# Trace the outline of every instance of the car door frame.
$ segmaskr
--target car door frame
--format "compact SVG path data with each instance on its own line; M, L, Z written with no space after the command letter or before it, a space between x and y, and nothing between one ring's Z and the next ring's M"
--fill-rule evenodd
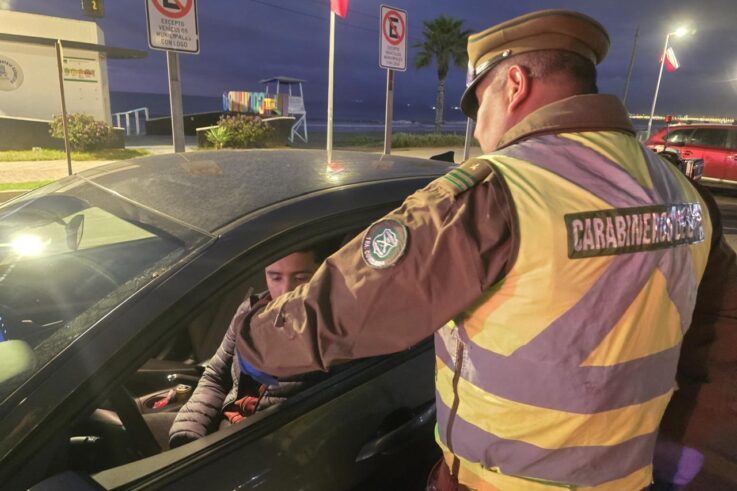
M45 467L43 442L58 436L68 423L80 414L87 414L100 404L111 387L119 387L130 373L145 362L153 347L161 341L171 323L164 322L164 316L180 319L197 304L192 294L207 297L208 293L244 274L250 265L252 271L280 252L264 250L264 243L280 243L285 251L301 240L316 240L335 233L335 219L343 217L346 228L350 222L349 215L363 211L377 214L390 208L437 176L431 175L365 183L329 189L296 198L258 210L219 231L219 238L189 263L170 272L157 282L150 284L111 311L64 351L63 355L52 361L55 366L36 389L48 389L57 402L53 416L28 423L15 407L9 413L26 433L20 444L4 455L0 461L0 482L15 476L14 482L22 482L25 477L12 474L22 467L35 476ZM23 402L30 405L49 403L49 395L31 393ZM76 384L65 379L65 374L86 373ZM91 357L80 364L79 352L89 352ZM90 350L94 343L107 347L101 351ZM224 261L213 271L212 264L220 258ZM158 292L158 296L154 301L148 294ZM123 328L123 316L128 329Z

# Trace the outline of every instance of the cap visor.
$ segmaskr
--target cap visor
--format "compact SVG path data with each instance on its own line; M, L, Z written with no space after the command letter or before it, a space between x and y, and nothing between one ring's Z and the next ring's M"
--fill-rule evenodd
M496 64L496 62L486 67L479 73L475 77L466 88L461 98L460 105L462 112L470 119L476 120L479 106L478 100L476 96L475 90L478 85L485 76Z

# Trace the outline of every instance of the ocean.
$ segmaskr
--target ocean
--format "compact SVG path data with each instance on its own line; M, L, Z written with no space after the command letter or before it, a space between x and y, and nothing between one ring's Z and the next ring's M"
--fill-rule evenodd
M335 132L358 133L383 131L384 117L384 99L379 100L336 100L334 107L334 128ZM110 96L112 113L121 112L148 106L150 117L170 116L169 94L111 91ZM420 104L398 104L395 100L393 124L394 131L420 133L433 131L435 112L432 106ZM218 111L222 110L222 98L213 96L183 95L184 114ZM305 103L309 130L325 131L326 126L326 102L318 98L310 98L306 96ZM460 110L446 102L443 131L464 133L466 121Z

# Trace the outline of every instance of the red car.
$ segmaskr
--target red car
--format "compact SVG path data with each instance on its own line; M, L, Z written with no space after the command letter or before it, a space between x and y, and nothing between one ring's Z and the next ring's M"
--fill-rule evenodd
M661 129L650 138L646 143L649 148L657 152L665 151L674 153L683 159L703 159L704 167L702 180L707 184L737 186L737 125L695 124L675 124Z

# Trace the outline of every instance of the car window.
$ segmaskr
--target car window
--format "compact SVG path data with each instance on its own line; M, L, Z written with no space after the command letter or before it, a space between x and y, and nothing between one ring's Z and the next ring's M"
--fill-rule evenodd
M728 133L726 148L733 150L737 150L737 130L729 130Z
M691 129L682 129L678 130L675 130L668 132L665 138L665 141L671 143L675 144L680 143L685 143L688 137L693 130Z
M700 129L696 129L690 137L688 143L692 145L722 148L726 146L727 136L727 129L707 128L702 128Z
M33 352L29 367L15 366L23 376L14 378L12 383L0 384L0 395L5 395L29 378L101 318L153 278L171 267L188 252L208 240L202 234L141 209L75 177L36 191L0 207L0 341L14 340L30 348Z

